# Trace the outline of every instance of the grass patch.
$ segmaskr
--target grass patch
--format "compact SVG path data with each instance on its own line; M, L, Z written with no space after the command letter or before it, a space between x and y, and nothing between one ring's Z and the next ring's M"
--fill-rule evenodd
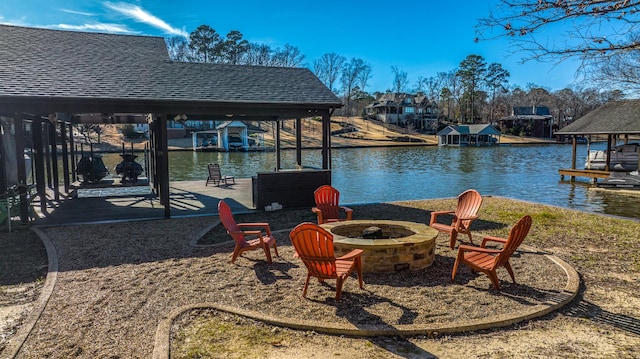
M243 358L251 359L264 357L270 347L277 347L288 341L287 335L276 328L275 330L259 322L236 316L212 311L205 311L200 315L191 313L190 318L195 317L188 326L182 328L174 337L174 343L176 350L172 353L171 358L224 358L228 359Z

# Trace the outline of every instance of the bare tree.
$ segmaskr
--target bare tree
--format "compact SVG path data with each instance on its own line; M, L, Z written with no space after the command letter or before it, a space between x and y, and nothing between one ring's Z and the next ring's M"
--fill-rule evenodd
M582 63L581 69L586 73L598 73L595 71L608 71L612 76L605 76L609 83L618 82L637 91L640 87L640 78L636 70L639 63L640 43L640 1L621 0L500 0L500 4L487 17L479 19L476 27L477 41L502 37L510 38L516 49L525 54L524 61L533 59L561 61L571 57L580 59ZM557 34L557 29L564 26L565 31ZM556 41L546 41L549 37L558 39ZM546 39L541 41L538 37Z
M250 44L248 49L244 57L243 63L247 65L266 66L273 66L272 54L273 50L269 46L265 44Z
M406 90L408 86L408 76L407 72L399 69L395 66L392 66L391 69L394 76L393 79L392 89L394 96L394 101L396 105L396 121L399 125L400 121L400 104Z
M640 43L626 35L638 32L638 17L640 9L640 1L620 0L507 0L501 0L495 12L490 13L488 17L479 19L476 29L480 37L494 30L498 31L497 36L508 36L521 43L524 49L530 51L533 58L550 58L576 56L584 58L634 50L640 50ZM562 34L567 41L559 44L553 43L546 45L530 36L552 27L558 23L573 25L571 29Z
M346 58L335 53L324 53L322 57L314 61L313 70L315 74L330 90L335 92L338 91L334 87L340 75L340 72L346 60Z
M361 59L357 58L352 58L350 61L345 63L342 69L341 77L342 87L346 101L344 109L346 116L352 116L351 109L351 99L353 92L357 85L360 81L362 74L365 69L369 65Z
M286 67L300 67L305 57L300 51L299 48L289 44L286 44L283 49L276 49L272 56L272 60L273 66Z
M181 36L175 36L164 39L165 41L169 55L169 57L172 61L185 62L190 60L191 53L187 39Z
M506 87L510 73L502 67L502 65L498 63L492 63L488 66L485 80L486 85L490 92L490 103L489 120L492 121L494 120L494 109L495 105L496 97L499 92L506 92Z

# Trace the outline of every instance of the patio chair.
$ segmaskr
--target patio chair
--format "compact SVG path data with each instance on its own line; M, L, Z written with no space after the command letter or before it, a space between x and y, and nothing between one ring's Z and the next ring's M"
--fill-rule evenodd
M205 186L207 186L211 181L214 185L219 186L221 182L228 186L230 180L235 185L235 180L234 176L222 175L221 174L220 166L218 164L208 163L208 172L209 174Z
M263 249L267 258L267 262L272 263L272 258L270 248L272 247L276 256L279 256L277 249L276 241L275 237L271 234L269 223L236 223L233 217L230 207L221 199L218 204L218 210L220 219L227 232L235 240L235 246L231 260L233 264L243 252L252 250ZM246 237L256 237L251 240Z
M482 196L476 190L470 189L458 195L458 203L455 211L437 211L431 212L431 216L429 225L433 228L439 231L450 235L450 248L454 249L457 239L458 233L468 234L471 243L473 243L470 228L471 223L478 218L477 213L482 203ZM446 224L437 222L439 215L454 215L451 224Z
M469 266L474 271L479 271L485 273L490 279L496 290L500 291L500 286L496 271L497 268L502 267L506 268L513 282L516 283L513 270L509 262L509 259L522 242L528 233L532 223L532 219L528 214L519 220L511 229L506 239L497 237L489 236L484 237L480 247L465 245L460 245L452 273L452 282L454 281L459 264L463 263ZM497 242L503 245L503 249L493 249L485 248L486 242Z
M347 221L352 219L352 209L344 206L339 206L339 191L330 185L323 185L314 191L314 198L316 206L312 208L312 212L316 213L318 222L320 224L342 221ZM341 211L345 212L343 218L340 217Z
M364 285L362 277L362 268L361 257L364 251L360 249L355 249L343 256L338 258L335 257L333 244L333 235L323 228L315 224L307 222L300 224L290 232L290 238L298 257L301 259L307 268L307 276L304 287L302 296L306 297L310 277L317 277L321 283L326 279L336 279L336 301L341 300L341 294L344 281L353 271L357 272L360 288L363 289Z

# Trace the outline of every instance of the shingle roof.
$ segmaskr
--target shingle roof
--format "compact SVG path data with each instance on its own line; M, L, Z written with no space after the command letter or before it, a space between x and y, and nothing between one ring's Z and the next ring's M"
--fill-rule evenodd
M341 107L341 102L309 69L170 62L164 39L159 37L119 35L51 30L0 25L0 99L10 99L15 97L70 100L103 99L130 101L183 101L205 105L218 104L235 104L308 105L332 108Z
M607 134L640 134L640 100L637 99L633 100L625 100L608 103L594 110L558 131L555 133L568 135Z
M439 136L454 133L462 135L500 135L501 133L494 126L487 124L473 124L469 125L450 125L445 128L436 134Z

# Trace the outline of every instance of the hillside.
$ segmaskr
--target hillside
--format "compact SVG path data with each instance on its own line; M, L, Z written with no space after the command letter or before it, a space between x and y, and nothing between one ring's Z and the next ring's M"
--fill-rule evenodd
M392 125L386 125L377 121L364 120L360 118L345 118L336 116L331 119L332 147L368 147L391 146L437 145L437 136L423 134ZM142 150L147 141L140 139L125 139L120 132L120 126L114 125L103 125L100 144L96 144L97 138L93 139L95 151L120 151L124 143L125 149L130 150L132 146L136 150ZM318 148L322 147L321 132L321 121L313 119L302 119L302 143L304 148ZM295 120L286 120L280 132L281 142L281 148L295 148ZM501 143L515 144L534 143L555 143L551 140L525 137L502 135L500 139ZM275 134L275 129L272 122L262 122L261 127L264 131L264 141L267 147L273 147ZM169 148L174 150L191 149L193 141L189 138L169 139ZM77 142L82 138L76 137Z

